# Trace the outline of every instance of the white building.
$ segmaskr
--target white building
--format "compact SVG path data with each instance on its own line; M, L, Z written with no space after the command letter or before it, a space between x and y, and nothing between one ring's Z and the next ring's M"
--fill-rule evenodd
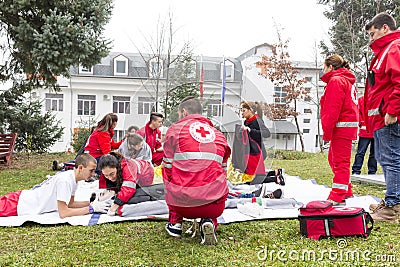
M65 129L63 136L50 150L55 151L65 151L71 148L74 133L80 128L95 124L106 114L112 112L118 114L119 120L115 131L117 140L122 138L126 129L131 125L144 126L148 120L150 112L155 110L162 111L160 102L164 99L165 91L166 69L164 62L158 67L156 58L139 54L112 52L98 64L90 68L77 67L71 68L71 79L58 79L62 90L56 93L45 90L38 90L36 96L44 100L44 110L53 110ZM268 103L279 103L284 96L281 88L275 86L271 81L260 75L260 69L256 67L256 62L260 61L262 55L271 55L271 45L263 44L254 47L236 58L225 58L226 76L225 82L226 86L225 105L221 105L221 94L224 57L197 57L193 63L194 72L191 76L193 81L199 81L202 67L204 71L204 102L207 107L207 116L227 135L229 143L232 143L232 134L234 130L234 125L241 122L239 115L240 104L241 100L250 101L258 101ZM312 152L319 151L318 139L318 112L316 88L320 87L319 98L322 94L323 88L319 80L320 67L314 63L300 62L295 62L300 76L306 78L307 82L304 86L310 91L310 98L303 101L298 101L297 106L299 127L304 137L305 151ZM265 140L266 147L273 149L301 150L300 140L293 118L282 121L271 121L265 120L267 126L271 131L272 137ZM169 72L174 72L172 66Z

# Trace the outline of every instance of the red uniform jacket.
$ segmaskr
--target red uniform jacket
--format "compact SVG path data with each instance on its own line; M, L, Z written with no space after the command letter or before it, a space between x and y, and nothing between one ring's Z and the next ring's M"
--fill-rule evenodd
M107 154L112 151L111 150L119 148L122 142L122 140L118 142L114 142L112 138L114 134L114 130L110 128L108 132L99 132L97 128L96 128L92 133L87 141L87 143L84 150L86 151L95 158L101 157L103 155Z
M121 162L122 175L123 179L120 189L116 188L117 185L109 180L107 180L103 174L100 175L99 182L99 188L105 188L115 190L117 191L117 195L114 201L115 204L122 205L132 198L136 192L136 186L148 186L152 184L154 177L154 171L153 167L150 162L142 160L130 159L123 159Z
M365 116L368 116L367 125L368 129L372 132L381 128L384 127L384 118L387 113L394 116L397 116L397 121L400 122L400 30L396 30L374 41L370 46L374 52L375 56L372 61L370 67L374 74L375 83L372 86L367 80L365 93L366 109Z
M165 199L167 204L177 206L184 207L199 206L207 204L224 197L228 192L226 177L226 167L231 151L224 135L219 131L214 128L212 122L198 114L192 114L175 123L168 129L164 143L163 176L164 183L166 187Z
M320 101L321 107L321 120L323 131L323 140L327 141L331 141L333 137L357 140L358 119L357 94L357 90L354 84L355 82L355 76L348 70L344 68L340 68L329 72L321 76L321 80L326 83L325 91Z
M359 131L358 133L359 137L368 138L373 138L373 132L367 131L366 124L364 120L365 116L363 115L365 114L364 109L364 96L362 96L358 99L359 117Z
M146 143L150 146L152 153L152 162L157 166L161 164L162 158L164 154L164 152L155 152L155 150L161 147L162 147L161 138L161 131L158 129L154 129L154 130L149 127L150 122L149 121L146 125L137 131L137 134L141 135L146 141Z

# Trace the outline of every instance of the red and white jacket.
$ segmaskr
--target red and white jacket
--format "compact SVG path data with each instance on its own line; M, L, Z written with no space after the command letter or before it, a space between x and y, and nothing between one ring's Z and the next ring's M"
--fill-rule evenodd
M359 129L358 136L364 138L373 138L373 132L367 130L365 120L364 120L365 118L364 113L365 115L364 108L364 96L362 96L358 99L359 117Z
M126 203L129 199L133 197L136 192L137 185L142 186L148 186L152 184L154 177L154 170L152 164L149 162L144 160L128 159L123 159L121 162L122 175L123 179L121 187L117 193L117 195L114 201L115 204L122 205ZM107 182L107 180L103 174L101 174L99 180L99 188L105 188L115 190L117 189L113 186L117 184L110 181Z
M321 107L321 120L323 131L323 140L330 141L334 138L342 138L354 140L357 140L358 121L357 90L354 84L355 82L355 77L347 68L339 68L339 69L328 72L321 77L321 80L326 83L325 91L320 101Z
M114 134L114 130L110 128L108 132L99 132L97 127L92 133L88 139L84 150L86 151L95 158L101 157L103 155L107 154L112 151L111 150L119 148L122 142L122 140L118 142L115 142L112 138Z
M161 141L161 131L158 129L151 129L149 125L150 123L149 121L145 126L138 130L136 133L142 136L146 141L146 142L150 147L152 152L154 153L154 151L162 146Z
M400 122L400 30L396 30L374 41L370 46L375 55L371 63L370 68L374 73L375 82L373 86L367 81L366 85L365 96L366 113L365 116L368 116L367 123L368 130L375 131L385 126L384 122L384 118L387 113L393 116L397 116L397 122Z
M182 207L191 207L204 205L215 201L223 197L228 194L228 190L226 178L226 173L227 161L231 153L231 150L227 142L225 137L221 132L214 128L212 122L199 114L191 114L178 121L169 128L166 134L166 138L164 143L163 174L163 178L166 189L165 199L167 204Z

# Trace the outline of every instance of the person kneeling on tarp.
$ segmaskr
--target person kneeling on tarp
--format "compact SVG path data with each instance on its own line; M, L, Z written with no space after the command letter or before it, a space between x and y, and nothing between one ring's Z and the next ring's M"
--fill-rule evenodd
M74 197L78 186L76 182L87 179L94 175L96 168L96 159L88 154L82 154L76 158L74 169L63 172L60 172L44 181L39 185L34 186L31 190L21 190L7 194L7 195L0 197L0 216L4 217L8 216L37 215L54 211L58 211L60 217L63 218L97 212L100 213L106 213L110 205L109 203L96 201L89 203L89 201L75 201Z

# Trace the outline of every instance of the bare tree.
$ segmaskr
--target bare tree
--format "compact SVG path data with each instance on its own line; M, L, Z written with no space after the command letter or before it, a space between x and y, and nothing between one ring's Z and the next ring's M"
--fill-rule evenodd
M287 95L282 98L286 101L281 101L280 104L269 104L272 119L285 119L290 116L294 117L296 125L297 131L299 135L302 151L304 151L304 142L302 132L299 125L298 118L299 112L297 112L297 102L298 100L308 96L309 92L304 89L303 85L306 81L298 76L299 73L294 63L289 60L290 56L288 52L288 40L283 41L281 37L280 31L277 27L278 40L277 44L272 45L272 56L262 56L262 60L255 64L262 69L262 75L270 80L276 87L280 87ZM274 95L274 97L281 97L281 96Z

